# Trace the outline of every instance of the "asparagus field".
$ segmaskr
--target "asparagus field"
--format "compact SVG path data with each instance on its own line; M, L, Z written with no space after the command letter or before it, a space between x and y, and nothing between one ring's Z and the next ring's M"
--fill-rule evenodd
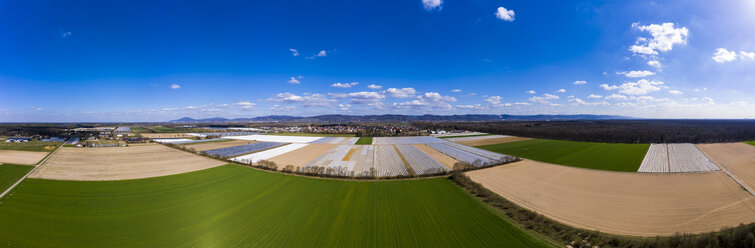
M0 245L15 247L50 247L64 244L70 247L231 247L247 246L266 247L544 247L549 245L519 229L449 180L442 178L399 181L364 182L314 179L259 171L234 165L226 165L201 171L163 177L120 181L64 181L37 179L28 179L14 190L14 194L0 205Z

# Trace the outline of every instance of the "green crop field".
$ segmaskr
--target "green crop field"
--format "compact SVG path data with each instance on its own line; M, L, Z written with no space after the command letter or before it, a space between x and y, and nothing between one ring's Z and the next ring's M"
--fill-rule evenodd
M0 193L4 192L4 191L31 170L33 166L22 165L10 164L0 164Z
M752 145L754 145L755 147L755 141L745 141L745 143Z
M638 170L641 163L649 147L649 144L622 144L566 141L537 139L523 141L481 146L478 147L486 150L544 162L586 168L605 170L634 172Z
M0 142L0 150L7 150L30 151L43 151L48 152L54 150L59 145L63 144L63 142L52 142L32 141L27 142L18 143L12 142ZM47 147L48 149L44 148Z
M354 137L357 135L353 134L349 134L345 133L344 134L336 133L332 134L324 133L304 133L288 132L284 132L282 133L268 133L267 135L289 136L304 136L325 137Z
M150 130L140 126L131 126L130 128L132 132L136 133L145 132L149 132Z
M158 133L170 133L181 132L181 130L174 128L164 127L160 126L156 126L151 128L152 131Z
M234 165L227 165L201 171L171 176L137 180L86 182L27 179L0 206L0 246L23 247L47 247L54 246L83 247L354 247L541 247L549 245L508 222L490 208L448 179L440 178L417 180L375 181L346 181L310 178L265 172Z
M373 141L373 137L360 137L355 144L358 145L371 145Z

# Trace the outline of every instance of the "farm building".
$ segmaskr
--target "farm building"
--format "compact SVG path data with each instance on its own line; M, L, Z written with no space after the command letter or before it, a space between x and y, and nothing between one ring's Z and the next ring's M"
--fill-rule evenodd
M6 139L6 142L14 142L16 143L27 142L31 141L31 138L14 137Z

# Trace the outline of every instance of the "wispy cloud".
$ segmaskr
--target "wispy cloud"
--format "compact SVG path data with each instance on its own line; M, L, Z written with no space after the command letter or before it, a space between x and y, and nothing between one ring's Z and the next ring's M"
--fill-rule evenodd
M440 9L442 4L442 0L422 0L422 3L425 9L427 10Z
M171 89L176 90L181 88L181 86L177 84L172 84L168 87Z
M330 87L343 88L350 88L359 84L358 82L346 83L342 83L338 82L338 83L331 84Z

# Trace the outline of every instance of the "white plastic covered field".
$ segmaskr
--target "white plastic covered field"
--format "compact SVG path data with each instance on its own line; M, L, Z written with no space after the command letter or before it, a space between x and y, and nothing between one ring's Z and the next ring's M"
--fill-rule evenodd
M658 173L671 172L690 172L713 171L720 169L713 163L699 150L693 144L687 143L680 144L652 144L642 162L638 172L654 172Z
M275 148L263 151L241 156L233 158L230 160L248 164L255 163L262 160L266 160L274 157L280 155L302 148L309 144L293 143L295 144L289 144L285 145Z
M445 140L429 136L413 136L409 137L377 137L373 138L373 145L396 144L419 144L440 143L447 142Z
M295 143L308 143L324 138L324 137L295 136L288 136L266 135L248 135L244 136L230 136L226 138L233 139L246 140L261 141L272 142Z
M176 138L166 138L164 139L151 139L154 141L160 143L181 143L194 141L190 139Z

